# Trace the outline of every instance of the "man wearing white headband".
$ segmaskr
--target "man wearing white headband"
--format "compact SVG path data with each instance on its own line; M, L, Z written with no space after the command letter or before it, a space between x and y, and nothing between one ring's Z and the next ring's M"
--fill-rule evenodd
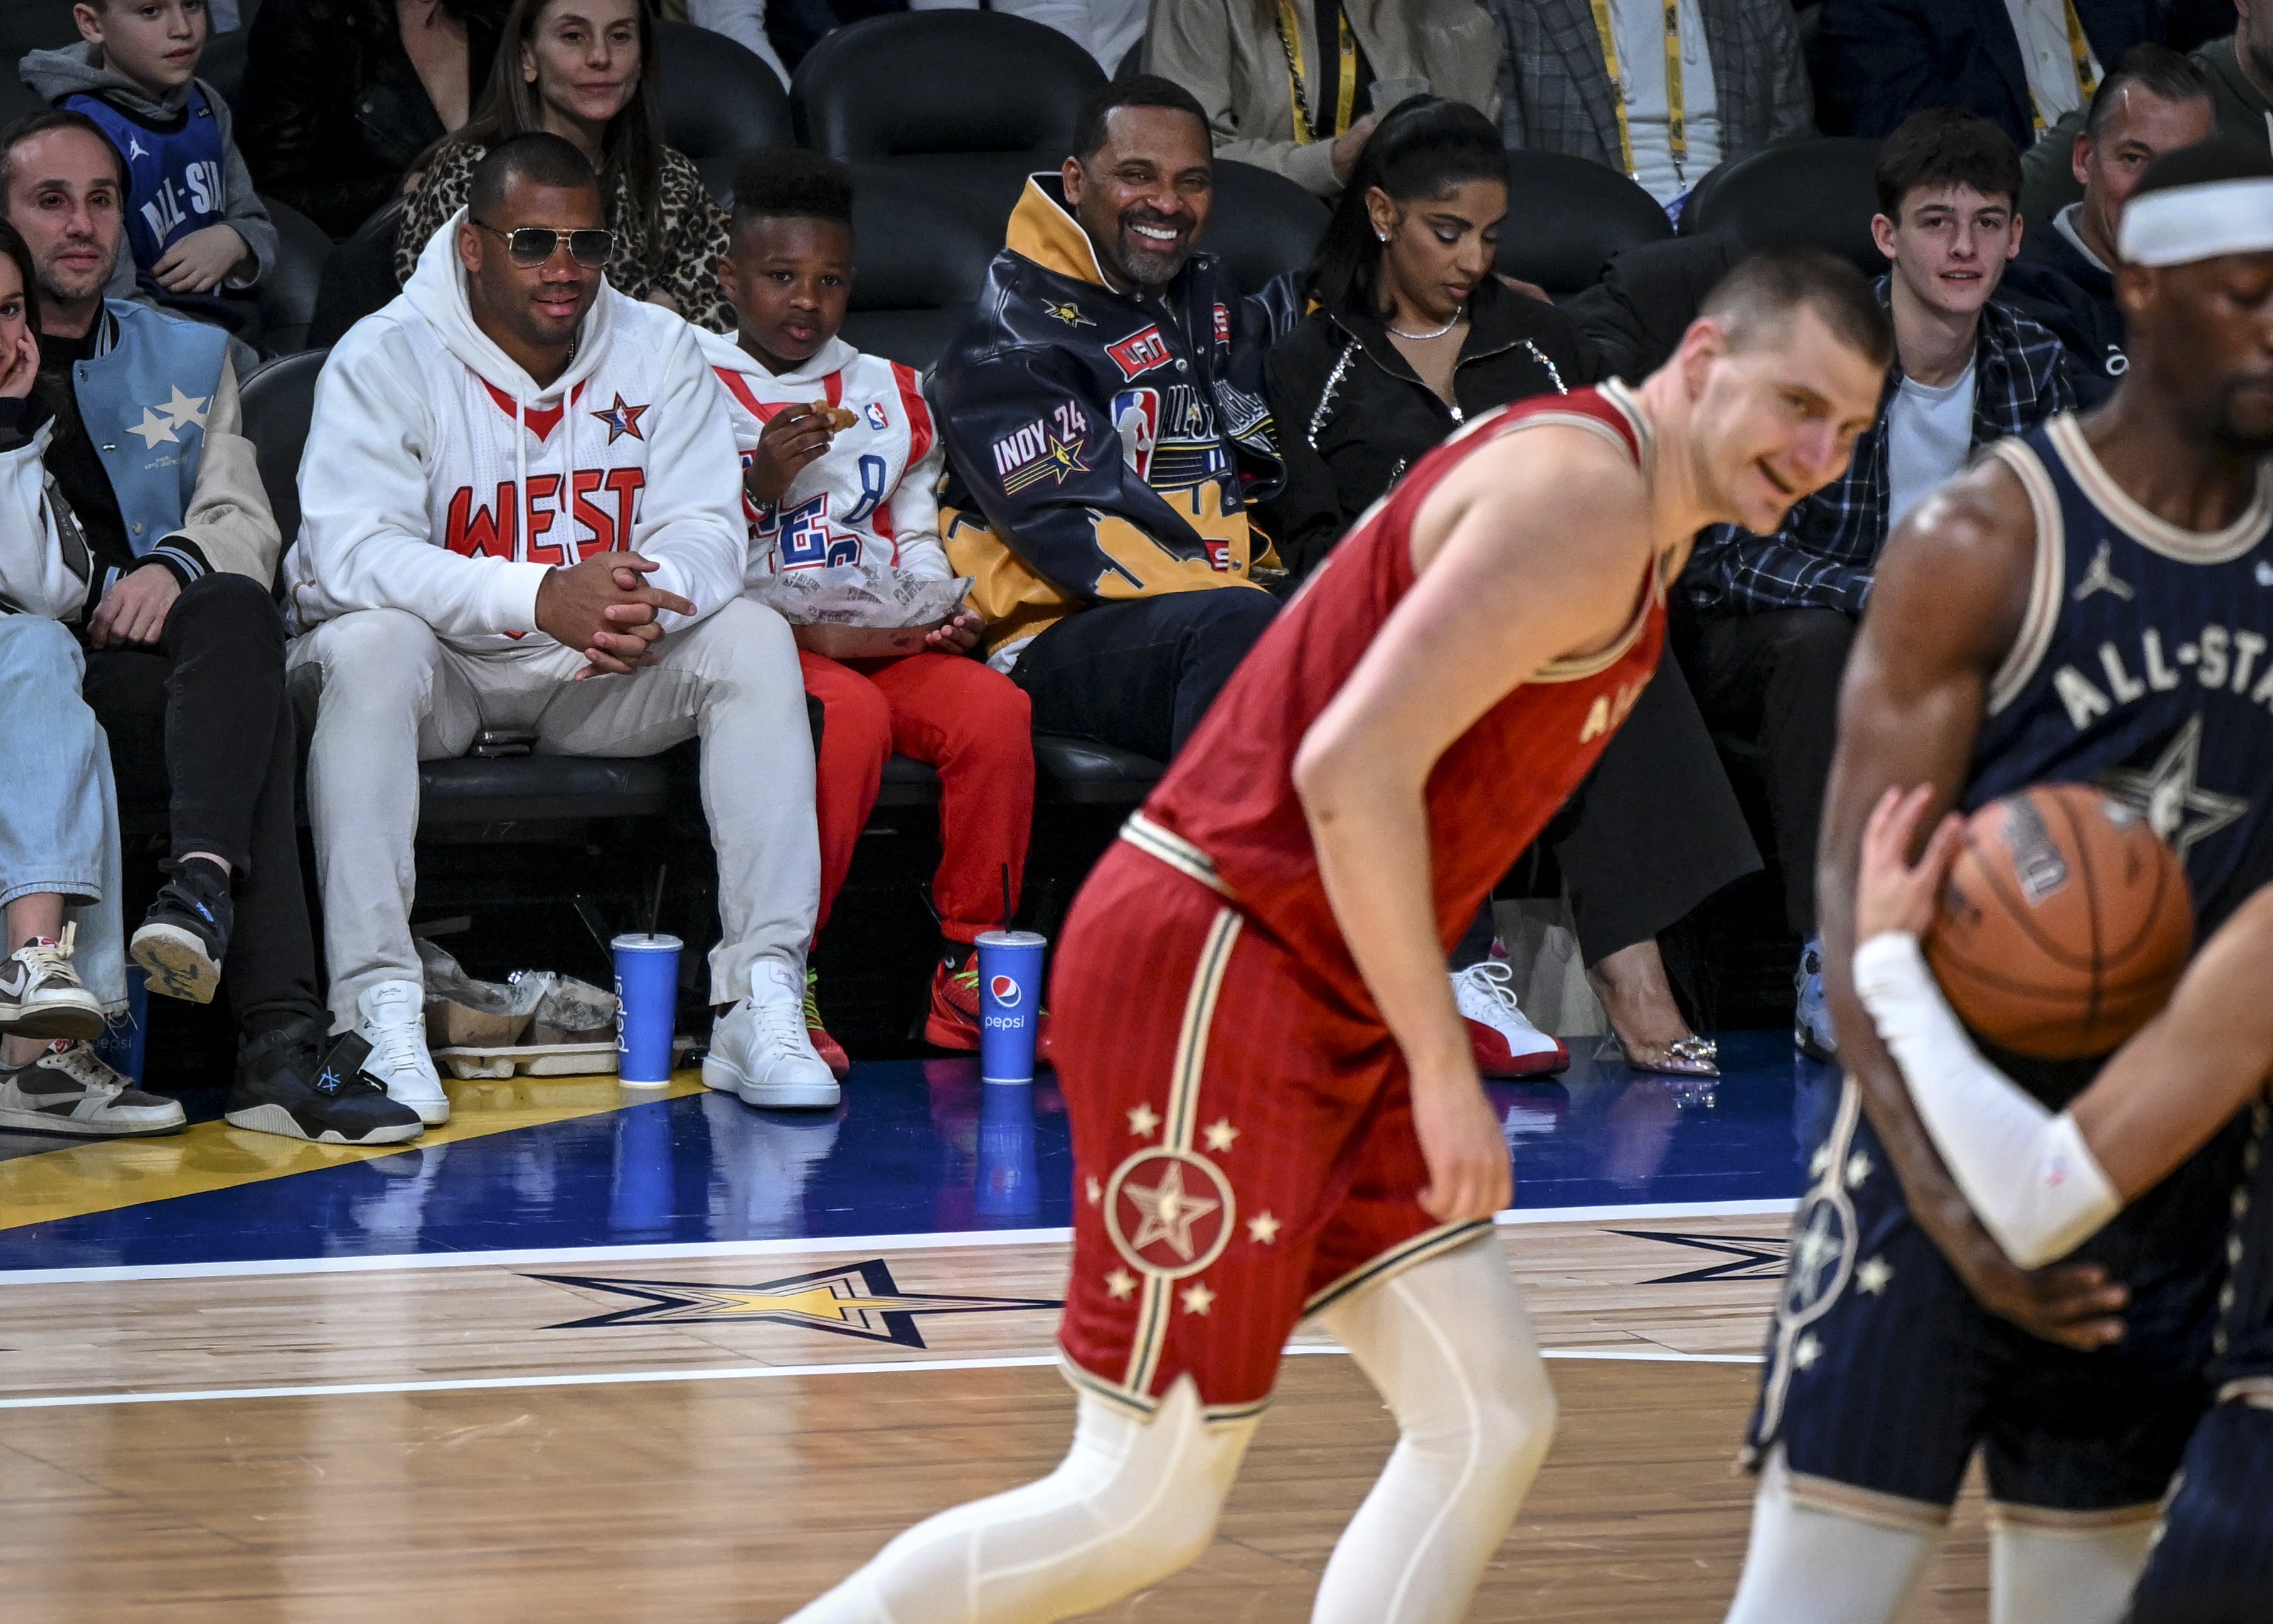
M2001 1058L2037 1101L1947 1077L1949 1036L1921 1062L1906 1038L1890 1050L1857 1000L1857 861L1867 820L1889 788L1923 786L1906 815L1969 810L2034 782L2093 780L2145 814L2182 855L2204 929L2213 929L2273 875L2273 157L2209 145L2170 153L2147 171L2122 218L2115 288L2129 332L2131 368L2104 407L1995 445L1971 470L1923 502L1888 543L1848 671L1818 877L1828 988L1848 1080L1798 1211L1750 1447L1763 1478L1733 1621L1871 1624L1896 1617L1927 1565L1971 1457L1981 1455L1992 1503L1993 1624L2115 1624L2148 1553L2158 1502L2214 1393L2208 1378L2241 1137L2209 1122L2076 1179L2085 1200L2027 1176L2075 1134L2045 1126L2097 1067ZM2263 1300L2224 1357L2273 1375L2273 1328ZM2144 1620L2273 1619L2261 1583L2251 1612L2218 1611L2195 1596ZM1937 1112L1999 1102L2005 1117L1954 1127Z

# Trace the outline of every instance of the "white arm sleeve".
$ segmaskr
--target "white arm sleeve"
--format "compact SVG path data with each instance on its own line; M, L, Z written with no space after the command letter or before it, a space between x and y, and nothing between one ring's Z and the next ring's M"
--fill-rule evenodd
M2030 1269L2067 1254L2111 1219L2123 1204L2068 1113L2052 1114L1985 1060L1975 1048L1931 975L1914 935L1889 932L1860 944L1853 960L1857 993L1894 1058L1937 1148L1978 1218L2015 1263Z

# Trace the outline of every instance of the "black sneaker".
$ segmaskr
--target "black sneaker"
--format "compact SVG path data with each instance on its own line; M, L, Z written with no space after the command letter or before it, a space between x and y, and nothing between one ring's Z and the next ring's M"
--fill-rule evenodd
M0 1067L0 1128L89 1138L115 1138L173 1134L185 1126L184 1108L175 1100L145 1093L101 1059L87 1043L57 1040L23 1066Z
M159 893L131 941L131 956L146 972L150 992L199 1004L210 1001L218 984L234 919L229 876L206 859L190 858L172 865L172 877Z
M416 1110L390 1099L382 1084L360 1069L371 1047L352 1030L325 1047L320 1022L311 1019L241 1043L236 1076L224 1115L232 1126L317 1142L367 1145L400 1143L418 1137L424 1126Z

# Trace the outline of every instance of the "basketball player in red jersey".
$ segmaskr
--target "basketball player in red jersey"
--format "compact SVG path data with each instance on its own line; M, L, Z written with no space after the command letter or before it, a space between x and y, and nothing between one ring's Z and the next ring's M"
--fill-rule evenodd
M1401 1441L1330 1561L1313 1616L1317 1624L1446 1624L1459 1617L1549 1443L1555 1403L1490 1220L1511 1199L1510 1162L1451 993L1445 954L1486 894L1584 775L1656 666L1668 587L1700 526L1722 520L1771 532L1791 503L1834 477L1877 410L1892 341L1883 311L1851 266L1805 250L1748 260L1711 296L1669 363L1643 383L1517 402L1428 455L1347 537L1249 655L1168 775L1090 878L1064 931L1052 988L1057 1063L1074 1124L1076 1233L1061 1349L1080 1400L1073 1450L1051 1478L933 1517L793 1620L793 1624L1037 1624L1091 1611L1174 1571L1204 1550L1295 1323L1319 1313L1395 1411Z

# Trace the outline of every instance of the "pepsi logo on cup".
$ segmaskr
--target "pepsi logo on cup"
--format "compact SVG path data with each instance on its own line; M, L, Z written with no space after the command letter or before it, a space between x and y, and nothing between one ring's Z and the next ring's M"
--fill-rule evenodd
M1005 1008L1016 1008L1021 1001L1023 995L1019 984L1009 975L998 973L992 977L989 983L991 995L998 1005Z

